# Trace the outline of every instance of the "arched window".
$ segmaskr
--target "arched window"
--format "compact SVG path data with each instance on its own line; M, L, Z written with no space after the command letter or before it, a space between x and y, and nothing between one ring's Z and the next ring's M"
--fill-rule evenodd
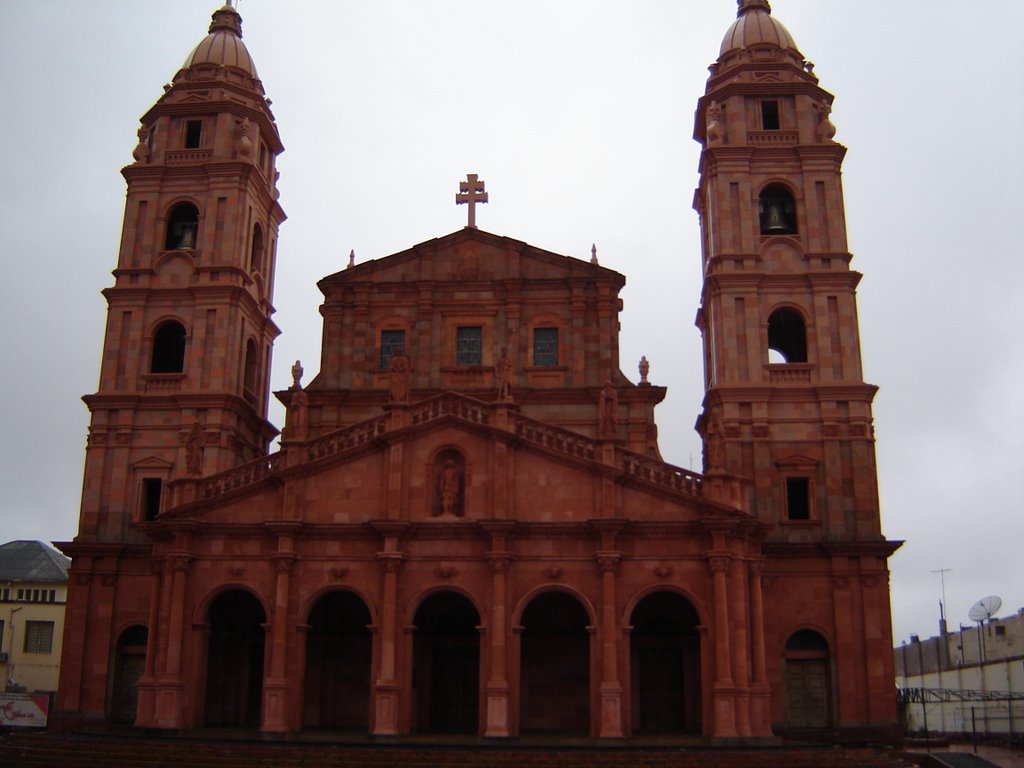
M771 314L768 321L768 347L770 351L770 362L795 363L807 363L807 352L806 329L804 320L800 313L790 308L780 308ZM783 359L780 360L771 355L772 351Z
M243 389L246 398L251 401L255 400L257 393L259 366L258 350L255 342L251 339L247 342L244 369Z
M192 203L181 203L172 210L168 219L165 247L166 250L190 250L195 248L198 235L199 211Z
M760 231L761 235L784 235L797 233L796 205L792 195L786 187L780 184L773 184L768 186L762 191L759 199Z
M186 332L184 327L178 321L166 321L159 326L154 334L151 373L182 373L184 369L185 343Z
M252 239L252 244L250 262L250 270L261 271L263 268L263 262L264 240L262 228L258 222L254 227Z

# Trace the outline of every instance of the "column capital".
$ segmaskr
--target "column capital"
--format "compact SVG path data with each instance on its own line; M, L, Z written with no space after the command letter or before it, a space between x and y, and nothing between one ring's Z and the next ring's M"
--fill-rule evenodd
M595 553L595 559L602 573L616 572L622 559L622 553L617 551L604 551Z
M720 554L716 554L707 556L707 561L712 572L715 573L724 573L728 571L730 565L731 559L730 555Z
M376 556L386 573L397 573L401 566L405 558L403 554L399 552L378 552Z
M508 552L494 551L485 554L486 560L493 573L503 573L507 571L513 559L512 554Z

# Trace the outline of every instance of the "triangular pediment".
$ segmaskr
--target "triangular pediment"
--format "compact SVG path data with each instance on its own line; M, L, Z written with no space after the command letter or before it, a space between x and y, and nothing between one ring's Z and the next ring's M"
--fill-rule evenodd
M156 456L151 455L140 460L134 463L132 467L137 470L161 470L165 471L169 470L173 467L173 463Z
M624 276L583 259L557 254L508 237L496 235L479 229L467 227L444 236L423 242L408 249L385 257L355 264L320 281L321 291L335 284L367 280L377 283L414 281L419 280L475 282L514 279L562 279L572 277L609 279L624 284Z
M626 450L617 445L522 416L512 404L488 402L449 392L413 404L394 407L377 417L306 442L291 445L283 452L201 481L196 502L168 512L168 518L195 517L243 524L249 514L263 520L279 513L282 485L301 477L307 521L315 523L361 523L378 515L386 493L400 493L407 499L400 506L412 521L436 518L437 488L447 459L454 459L468 500L474 503L463 515L478 520L490 517L497 498L506 498L518 520L541 522L577 522L600 516L608 478L619 486L626 517L678 522L710 515L743 516L740 512L713 501L704 491L704 477ZM398 477L390 474L397 461L403 467Z

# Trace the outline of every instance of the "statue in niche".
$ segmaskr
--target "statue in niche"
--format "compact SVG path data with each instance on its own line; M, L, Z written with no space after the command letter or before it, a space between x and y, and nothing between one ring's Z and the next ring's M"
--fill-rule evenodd
M202 474L203 444L203 436L199 422L194 422L186 438L186 471L189 476L197 476Z
M819 123L817 129L817 138L820 143L832 143L837 129L830 119L832 109L830 105L824 102L815 102L815 109L818 115Z
M461 475L454 460L448 458L442 466L439 487L441 501L442 515L447 516L458 515L461 483Z
M403 347L395 350L391 356L389 366L389 388L391 403L408 403L410 394L411 376L411 360L405 352Z
M614 436L617 428L618 394L610 380L608 380L601 391L599 399L599 433L603 436Z
M510 383L513 364L507 347L502 347L498 358L495 364L495 377L497 389L497 396L499 401L511 401L511 396Z

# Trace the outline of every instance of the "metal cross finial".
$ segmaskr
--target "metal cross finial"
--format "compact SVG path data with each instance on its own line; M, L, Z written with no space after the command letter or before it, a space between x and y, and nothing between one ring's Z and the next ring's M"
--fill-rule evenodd
M488 203L488 195L485 191L485 182L478 180L478 174L467 174L467 182L460 182L460 191L456 196L456 204L468 204L468 228L476 228L475 213L475 207L476 203Z

